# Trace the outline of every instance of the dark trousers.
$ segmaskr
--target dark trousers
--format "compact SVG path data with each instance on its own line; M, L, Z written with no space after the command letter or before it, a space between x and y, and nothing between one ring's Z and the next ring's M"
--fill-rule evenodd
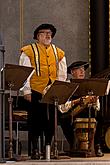
M71 116L66 116L65 118L65 114L64 116L61 112L58 111L58 122L62 129L64 135L68 142L70 146L70 149L72 149L74 144L74 131L73 124Z
M94 143L95 145L99 144L102 145L102 134L103 122L103 118L100 111L97 112L96 121L97 121L96 130L94 138Z
M55 113L54 108L55 110L54 105L50 104L40 103L40 102L42 98L42 94L35 91L32 91L32 96L31 107L30 109L28 122L29 124L29 131L31 135L31 139L33 150L36 150L38 145L38 139L40 135L41 137L43 133L45 137L45 145L47 144L51 144L53 133L54 135L54 117Z

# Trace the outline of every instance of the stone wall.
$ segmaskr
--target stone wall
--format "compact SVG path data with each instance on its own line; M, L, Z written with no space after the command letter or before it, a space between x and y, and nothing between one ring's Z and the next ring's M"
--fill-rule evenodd
M55 25L57 29L57 33L53 41L56 45L60 47L65 51L67 59L67 64L69 64L73 61L78 60L88 60L88 8L89 2L86 0L30 0L5 0L7 1L1 0L1 6L0 4L1 10L1 18L0 16L1 24L1 33L3 42L5 46L5 62L8 63L18 63L18 60L20 52L19 50L21 46L34 41L32 38L33 38L33 32L34 30L39 24L44 23L51 23Z

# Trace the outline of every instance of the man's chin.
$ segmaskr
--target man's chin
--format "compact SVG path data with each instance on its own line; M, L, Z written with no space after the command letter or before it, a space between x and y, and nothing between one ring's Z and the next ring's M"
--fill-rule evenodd
M84 77L82 76L80 76L79 79L84 79Z
M51 43L51 41L49 41L44 43L46 44L44 45L49 46Z

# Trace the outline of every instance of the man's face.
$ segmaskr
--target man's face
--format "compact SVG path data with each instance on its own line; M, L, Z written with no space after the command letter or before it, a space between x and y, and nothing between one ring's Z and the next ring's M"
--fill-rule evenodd
M72 78L79 79L84 79L85 77L85 71L84 67L78 67L80 68L72 69L71 71L71 75L74 77Z
M38 42L46 46L49 46L52 40L52 31L49 29L43 29L39 31L37 37Z

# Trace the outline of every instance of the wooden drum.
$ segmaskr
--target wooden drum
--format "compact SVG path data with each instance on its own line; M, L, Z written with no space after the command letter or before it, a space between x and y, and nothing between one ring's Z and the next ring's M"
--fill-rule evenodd
M94 138L96 127L96 122L95 118L76 118L75 122L74 120L75 126L75 132L77 140L76 141L77 144L76 145L77 147L75 148L79 151L93 151L94 153Z

